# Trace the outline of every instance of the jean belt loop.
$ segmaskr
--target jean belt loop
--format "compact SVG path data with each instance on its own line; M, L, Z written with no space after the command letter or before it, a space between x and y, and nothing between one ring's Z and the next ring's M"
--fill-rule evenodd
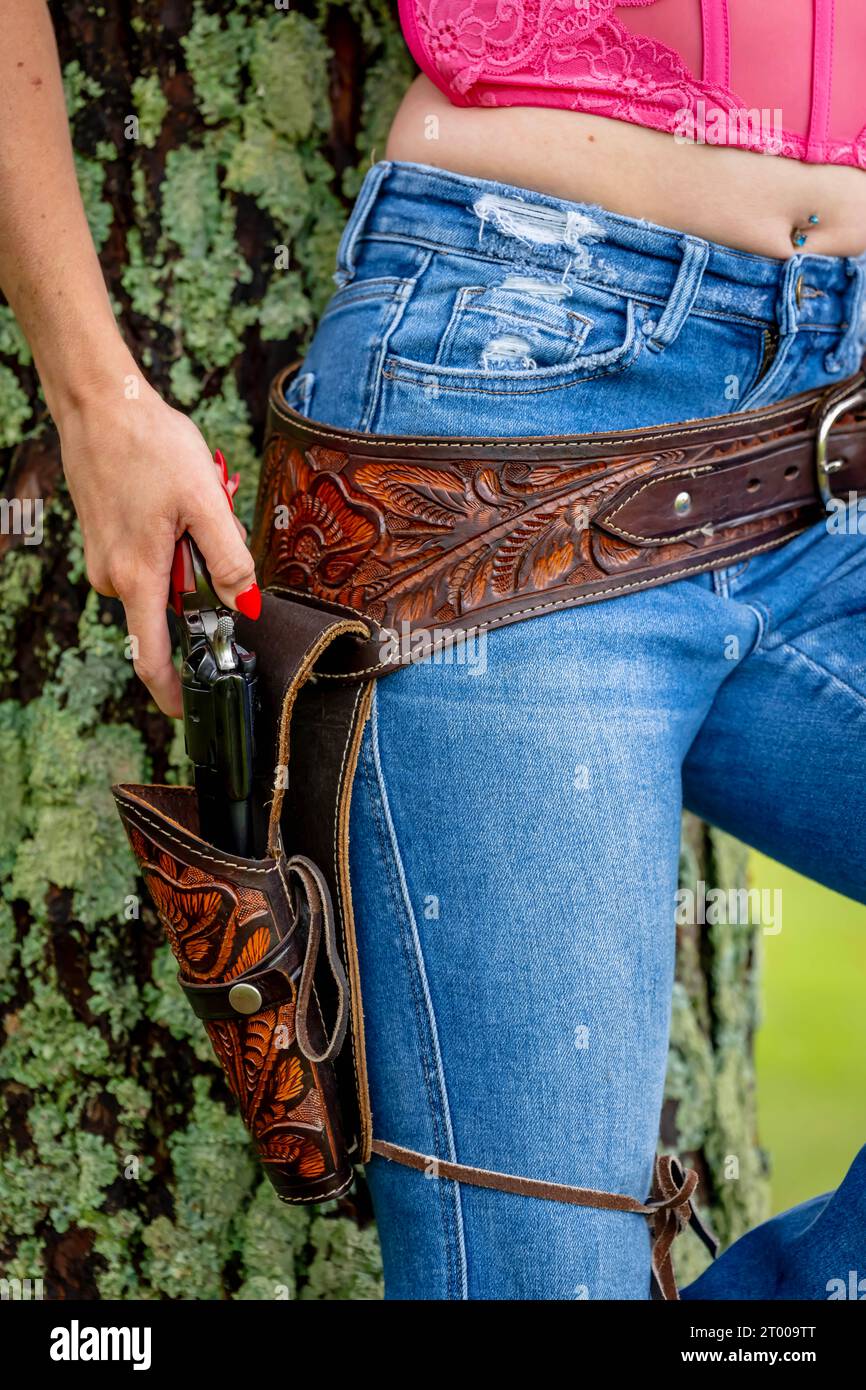
M683 254L678 273L667 303L647 344L650 349L660 352L675 340L692 309L699 291L710 248L708 241L686 235L680 242Z
M339 243L336 260L337 268L333 278L338 287L342 288L354 278L356 268L355 263L355 254L358 241L380 190L382 183L392 167L391 161L383 160L373 165L366 175Z
M778 292L776 311L777 325L780 336L784 339L794 335L798 332L801 309L800 299L803 281L803 268L807 258L800 254L795 254L782 263L783 267Z
M846 258L846 269L850 283L845 309L847 327L836 348L830 351L825 358L825 365L828 371L839 372L849 371L853 374L858 369L863 345L863 326L862 321L866 275L861 257Z

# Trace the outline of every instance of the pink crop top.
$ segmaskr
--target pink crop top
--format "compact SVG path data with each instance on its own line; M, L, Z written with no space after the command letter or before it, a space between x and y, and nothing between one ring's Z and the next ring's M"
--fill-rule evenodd
M572 109L624 120L705 143L731 145L811 162L866 166L866 0L603 0L399 0L402 26L412 55L425 74L458 106L493 107L527 105Z

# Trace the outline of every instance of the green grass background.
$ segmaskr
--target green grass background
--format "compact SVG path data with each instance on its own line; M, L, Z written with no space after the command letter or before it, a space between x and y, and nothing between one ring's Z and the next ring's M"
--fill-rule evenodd
M763 966L762 975L763 1017L756 1045L760 1134L762 1144L772 1155L772 1197L775 1212L837 1186L858 1150L866 1141L866 908L826 889L755 853L751 860L750 886L782 890L782 931L777 935L762 935Z

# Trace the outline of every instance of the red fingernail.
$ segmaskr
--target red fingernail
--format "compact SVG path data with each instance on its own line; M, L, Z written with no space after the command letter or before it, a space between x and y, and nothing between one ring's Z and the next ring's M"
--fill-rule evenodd
M262 604L261 592L258 585L255 583L236 596L235 602L238 610L245 616L252 620L256 620L260 616Z
M224 483L228 481L228 477L227 464L224 456L221 450L215 449L213 457L215 462L221 469Z
M224 492L232 513L234 513L233 494L229 489L229 487L224 482L223 486Z

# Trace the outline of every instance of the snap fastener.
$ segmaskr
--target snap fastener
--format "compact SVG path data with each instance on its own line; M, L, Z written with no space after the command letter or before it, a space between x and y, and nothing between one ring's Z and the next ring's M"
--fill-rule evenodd
M261 993L255 986L244 983L237 983L229 990L228 1001L231 1007L238 1013L245 1015L253 1014L261 1009L263 1002Z
M674 499L674 511L679 515L685 515L691 510L691 498L689 492L685 491L681 491Z

